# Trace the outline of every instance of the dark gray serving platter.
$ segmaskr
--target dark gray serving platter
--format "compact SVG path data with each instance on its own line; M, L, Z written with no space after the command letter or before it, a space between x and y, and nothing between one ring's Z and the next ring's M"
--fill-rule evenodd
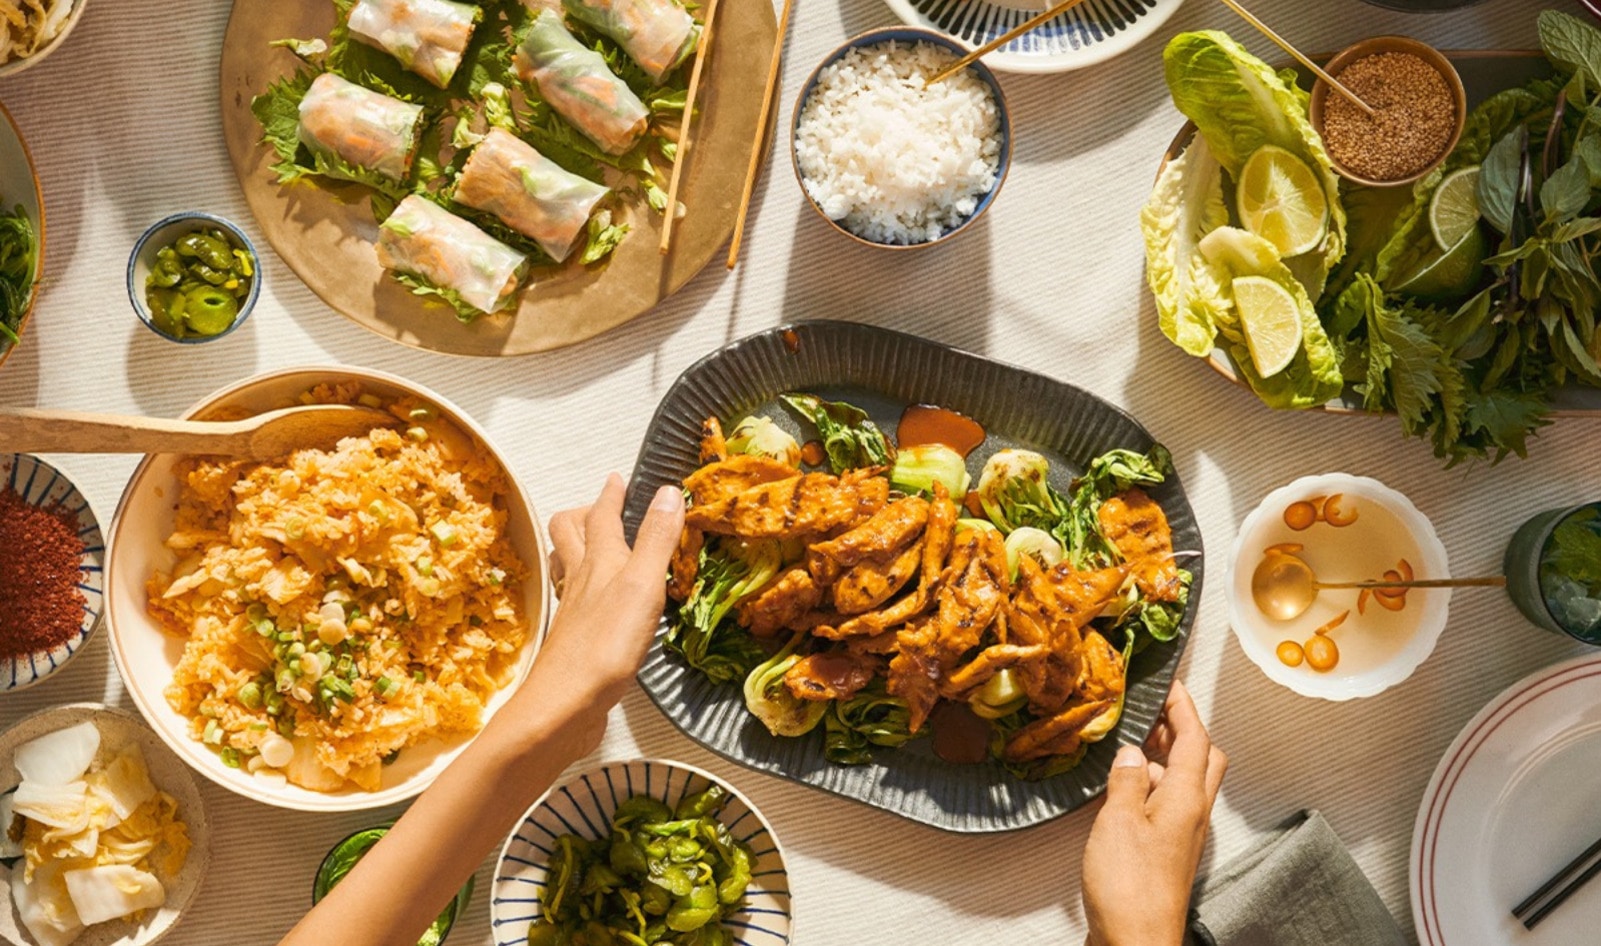
M677 380L662 402L648 430L632 478L625 515L629 537L633 535L656 488L679 481L698 466L699 425L710 415L729 423L752 413L765 413L797 435L802 429L794 416L775 399L784 392L806 391L859 404L888 432L892 432L906 404L932 403L970 415L985 427L990 437L969 459L974 477L992 452L1011 445L1035 449L1052 459L1052 483L1062 490L1090 459L1114 447L1148 450L1154 438L1129 415L1088 392L1050 378L909 335L855 323L816 321L781 327L740 340L698 361ZM638 677L660 709L690 737L728 759L950 831L972 833L1005 831L1036 825L1071 811L1102 793L1117 744L1141 744L1159 716L1188 637L1203 583L1200 557L1186 563L1195 575L1190 607L1176 641L1152 645L1133 659L1125 712L1115 738L1096 745L1073 771L1038 783L1019 780L996 765L953 766L936 759L924 738L896 750L878 749L872 764L851 767L834 765L824 759L822 727L800 739L776 739L746 710L739 685L716 686L654 644ZM1177 476L1151 492L1170 519L1176 549L1201 551L1201 533Z

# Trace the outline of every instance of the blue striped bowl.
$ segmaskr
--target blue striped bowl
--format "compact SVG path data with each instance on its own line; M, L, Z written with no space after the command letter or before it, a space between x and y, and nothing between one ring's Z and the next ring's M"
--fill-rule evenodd
M1156 32L1178 8L1183 0L1087 0L984 57L983 62L996 70L1020 73L1048 73L1068 71L1098 64L1129 50ZM1023 0L885 0L889 7L908 25L941 31L974 49L1031 19L1049 5L1043 0L1033 7Z
M493 881L491 907L493 940L496 946L523 946L530 923L540 915L551 846L555 838L568 833L595 840L606 835L612 817L620 803L639 793L658 798L670 806L716 782L731 794L719 818L753 853L753 879L741 909L722 920L740 946L787 946L791 941L792 901L783 853L766 820L742 794L708 772L683 763L655 759L605 763L584 771L547 792L530 809L504 845Z
M0 454L0 475L9 487L34 506L57 505L75 516L84 545L79 586L86 600L78 637L52 650L37 652L26 657L0 660L0 693L24 689L41 681L60 670L88 641L99 625L103 609L103 569L105 549L100 526L88 501L63 473L39 458L25 454Z

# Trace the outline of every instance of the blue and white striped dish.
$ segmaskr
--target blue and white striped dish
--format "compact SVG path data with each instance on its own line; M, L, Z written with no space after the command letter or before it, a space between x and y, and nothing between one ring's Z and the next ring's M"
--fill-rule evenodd
M103 609L103 571L105 548L100 526L88 501L63 473L39 458L25 454L0 454L0 475L8 487L34 506L58 506L75 516L84 547L79 585L85 600L79 633L76 638L52 650L37 652L26 657L0 660L0 693L23 689L39 682L60 670L88 641L99 625Z
M1183 0L1088 0L984 57L983 62L995 70L1022 73L1064 72L1101 63L1132 48L1154 33L1177 9ZM941 31L972 47L978 47L1031 19L1049 5L1043 0L1031 8L1025 0L885 0L892 10L907 24Z
M582 772L549 791L530 809L504 845L491 888L492 932L495 946L523 946L530 925L540 914L551 847L556 837L571 833L592 840L605 836L618 805L634 795L646 794L674 807L683 797L719 783L731 796L718 817L735 836L749 847L753 855L752 881L741 909L722 920L740 946L787 946L791 941L792 901L783 853L766 820L740 792L701 769L682 763L657 760L606 763Z

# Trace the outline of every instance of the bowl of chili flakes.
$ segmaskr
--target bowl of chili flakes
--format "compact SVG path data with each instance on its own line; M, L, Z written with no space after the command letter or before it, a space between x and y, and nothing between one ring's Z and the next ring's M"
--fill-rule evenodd
M89 640L101 622L103 595L102 579L105 550L100 525L88 501L64 473L39 458L25 454L0 454L0 548L6 551L0 558L0 694L29 687L58 672Z

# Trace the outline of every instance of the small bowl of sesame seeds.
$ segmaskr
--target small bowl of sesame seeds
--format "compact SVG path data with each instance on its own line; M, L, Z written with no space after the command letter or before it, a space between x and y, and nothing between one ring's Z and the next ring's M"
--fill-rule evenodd
M1313 85L1309 113L1312 124L1319 131L1336 172L1352 182L1376 188L1412 184L1439 166L1454 149L1462 133L1467 112L1466 97L1462 81L1450 61L1435 48L1408 37L1385 36L1368 39L1349 47L1327 63L1325 70L1374 110L1369 116L1320 79Z

